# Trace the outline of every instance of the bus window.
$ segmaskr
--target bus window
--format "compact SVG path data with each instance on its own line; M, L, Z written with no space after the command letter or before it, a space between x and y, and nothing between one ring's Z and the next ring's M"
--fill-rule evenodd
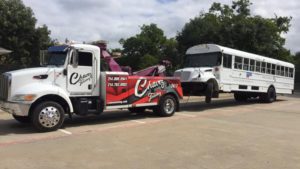
M261 66L261 62L257 61L256 62L256 69L255 67L256 72L260 72Z
M272 70L271 68L272 75L276 75L275 74L276 68L275 70L276 66L275 64L272 64Z
M278 64L276 67L276 75L280 75L280 66Z
M232 68L232 55L224 54L223 57L223 67L228 68Z
M267 66L266 73L271 74L271 64L269 63L267 63Z
M294 72L294 69L293 68L289 68L290 75L289 73L290 76L288 76L293 78L294 74L293 76Z
M249 70L249 59L248 58L244 58L243 69L244 70Z
M250 62L250 71L254 71L255 67L255 61L251 59Z
M290 68L286 67L285 68L285 76L288 77L289 77L288 73L289 75L289 70L288 69Z
M266 72L266 62L262 62L261 68L261 72L264 73Z
M284 76L284 68L285 67L281 66L281 74L279 75Z
M243 59L241 57L235 56L235 61L234 65L235 69L242 69L242 63Z

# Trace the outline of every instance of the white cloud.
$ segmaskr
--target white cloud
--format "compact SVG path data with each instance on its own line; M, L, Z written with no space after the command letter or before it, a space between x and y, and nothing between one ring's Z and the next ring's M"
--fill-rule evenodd
M112 0L108 1L100 0L42 0L23 0L25 4L33 9L39 25L46 24L52 32L51 36L61 41L67 38L77 41L92 41L102 39L109 41L110 48L120 47L118 42L120 38L127 38L139 32L139 26L144 24L155 23L164 30L168 37L174 37L182 28L186 22L198 15L202 11L206 11L215 0L149 0L145 1L137 0ZM252 0L253 4L252 9L253 13L261 15L265 17L273 17L275 13L279 16L293 16L292 26L290 32L286 35L287 39L287 47L294 51L300 51L297 44L300 44L300 38L296 36L300 29L299 7L300 7L300 2L296 0L290 0L284 3L278 0ZM222 3L231 4L232 0L218 0Z

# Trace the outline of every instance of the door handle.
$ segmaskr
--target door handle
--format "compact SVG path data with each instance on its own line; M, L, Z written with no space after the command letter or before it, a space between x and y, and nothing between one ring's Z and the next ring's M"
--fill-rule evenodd
M93 89L92 88L92 84L89 84L88 87L89 90Z

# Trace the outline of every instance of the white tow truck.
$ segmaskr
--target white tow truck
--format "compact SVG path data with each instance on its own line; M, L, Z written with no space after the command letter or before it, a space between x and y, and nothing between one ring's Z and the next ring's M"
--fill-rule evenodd
M73 114L81 115L94 114L101 114L103 110L112 109L128 109L131 111L142 111L147 108L151 109L156 113L162 116L172 116L175 111L179 109L179 99L182 98L182 91L179 79L174 77L165 77L161 72L163 65L154 66L149 69L135 73L123 71L119 65L114 61L106 50L106 46L100 45L99 46L83 44L73 44L66 46L53 46L48 49L49 60L47 64L43 67L23 69L4 73L0 77L0 108L5 111L12 114L15 119L20 122L31 122L35 128L41 131L51 131L56 130L61 127L67 114L70 116ZM101 57L105 60L112 70L110 71L101 71Z

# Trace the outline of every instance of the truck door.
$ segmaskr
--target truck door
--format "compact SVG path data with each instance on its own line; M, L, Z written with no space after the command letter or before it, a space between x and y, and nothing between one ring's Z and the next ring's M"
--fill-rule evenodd
M73 50L73 52L71 58L70 58L67 70L67 89L70 93L70 95L77 96L75 95L86 96L84 95L89 96L92 94L93 86L94 88L93 81L94 83L93 74L93 60L94 56L93 52L89 51L82 51L84 50L77 51ZM74 53L77 52L77 59L74 60ZM74 65L73 62L78 62Z

